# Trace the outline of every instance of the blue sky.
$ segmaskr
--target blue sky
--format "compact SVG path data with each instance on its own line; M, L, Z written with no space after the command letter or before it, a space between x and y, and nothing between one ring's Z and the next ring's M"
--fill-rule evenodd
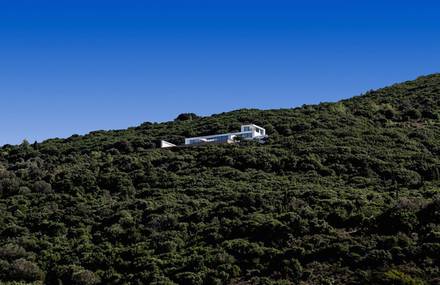
M420 75L439 72L440 60L440 5L434 1L312 1L242 1L238 0L186 1L159 0L155 1L94 1L0 0L0 144L19 143L24 139L31 141L55 137L66 137L99 129L118 129L137 125L145 121L170 121L182 112L193 112L204 115L242 108L288 108L304 104L339 100L396 82L413 79Z

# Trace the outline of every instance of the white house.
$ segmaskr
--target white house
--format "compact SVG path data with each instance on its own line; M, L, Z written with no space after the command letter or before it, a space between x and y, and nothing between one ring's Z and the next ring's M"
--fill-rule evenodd
M190 145L208 143L233 143L236 139L251 140L259 140L263 139L267 137L265 129L253 124L248 125L241 125L241 132L221 134L205 136L188 138L185 139L185 145Z

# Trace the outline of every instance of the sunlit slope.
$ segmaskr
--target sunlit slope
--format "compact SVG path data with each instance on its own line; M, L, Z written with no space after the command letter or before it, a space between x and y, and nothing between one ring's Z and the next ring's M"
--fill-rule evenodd
M85 136L73 136L67 139L56 139L37 144L24 143L19 146L5 146L0 149L0 280L72 284L424 284L440 282L440 216L440 75L431 75L335 103L325 103L297 108L265 111L246 109L204 117L184 114L171 123L145 123L138 127L116 131L97 131ZM218 145L165 149L157 149L157 141L163 139L180 145L185 137L237 131L243 123L254 123L266 128L270 138L267 144L248 142L232 145Z

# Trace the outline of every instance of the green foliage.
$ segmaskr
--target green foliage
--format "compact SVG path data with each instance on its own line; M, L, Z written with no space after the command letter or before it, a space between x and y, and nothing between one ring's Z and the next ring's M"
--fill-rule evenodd
M200 118L199 116L194 113L183 113L179 115L178 116L175 120L176 121L181 121L194 120Z
M384 275L384 280L383 280L385 284L400 285L422 285L427 284L420 279L414 278L404 273L397 270L389 270L391 271L387 271Z
M0 148L0 281L4 284L305 284L436 284L440 276L440 75L433 75L375 91L341 102L304 106L300 108L262 111L246 109L204 117L184 113L172 122L143 124L139 127L116 131L97 131L84 136L75 135L67 139L54 139L35 144L7 145ZM186 136L230 132L247 123L255 123L266 128L270 137L266 144L243 141L233 144L157 149L156 142L162 139L180 144Z

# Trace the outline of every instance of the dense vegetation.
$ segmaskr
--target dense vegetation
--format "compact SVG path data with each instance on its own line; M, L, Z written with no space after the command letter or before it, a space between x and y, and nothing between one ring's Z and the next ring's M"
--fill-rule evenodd
M54 139L35 144L7 145L0 148L0 278L4 283L97 284L440 284L440 75L433 75L375 91L345 101L278 110L242 110L205 117L182 113L175 121L164 123L145 123L138 127L119 131L97 131L84 136L75 135L67 139ZM239 129L241 123L255 123L266 128L270 136L267 144L244 142L234 145L212 145L158 149L156 141L162 139L181 144L186 136L220 133Z

